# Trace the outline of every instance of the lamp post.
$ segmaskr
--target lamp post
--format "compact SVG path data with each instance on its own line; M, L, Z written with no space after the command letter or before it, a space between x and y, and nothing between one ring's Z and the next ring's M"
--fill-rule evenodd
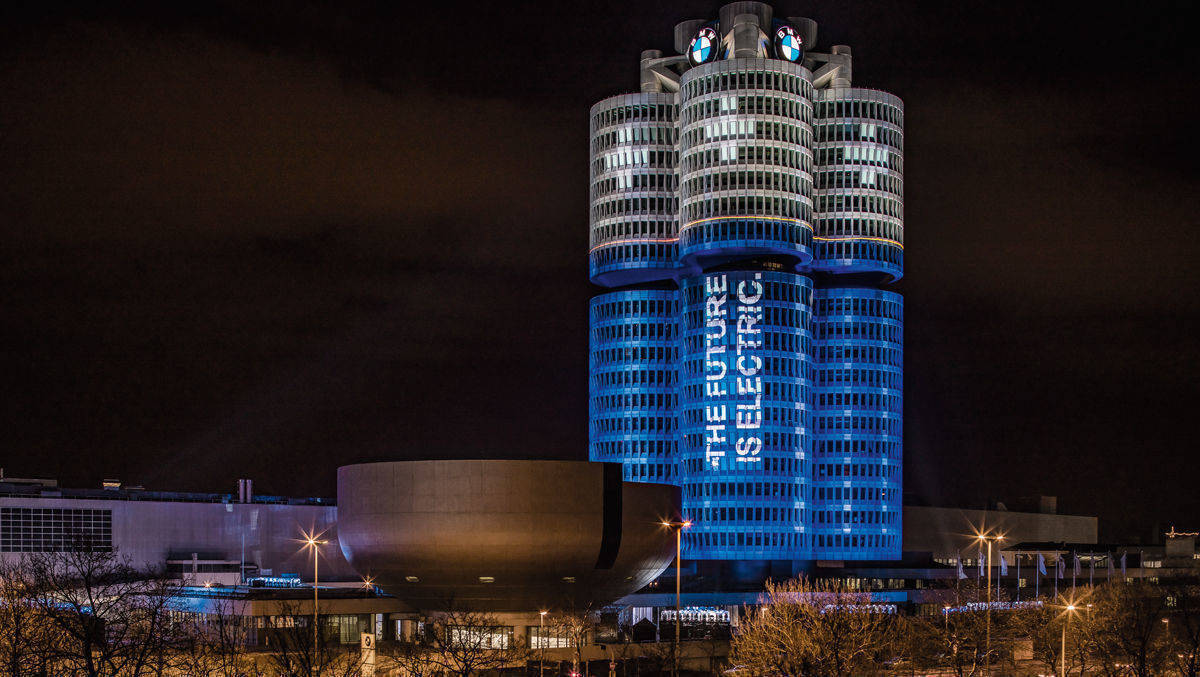
M681 538L682 530L691 526L691 521L682 520L680 521L663 521L662 525L674 530L676 537L676 546L675 627L673 676L678 677L679 671L680 629L680 621L681 609L680 605L681 591Z
M319 651L318 632L318 605L319 547L328 542L325 540L319 540L313 535L305 535L305 547L309 548L313 551L314 567L313 594L313 648L314 652L312 665L316 666L318 662Z
M539 660L539 677L541 677L544 673L544 655L547 643L548 643L544 630L544 619L547 613L547 610L541 610L539 613L539 635L540 633L539 641L540 645Z
M1060 671L1064 677L1066 676L1066 632L1071 616L1076 609L1075 604L1068 604L1065 609L1067 615L1063 625L1061 642Z
M990 623L992 596L991 582L992 574L991 556L992 548L992 541L1004 541L1004 535L1000 534L993 536L986 532L977 535L977 540L986 542L987 546L987 558L986 562L987 574L987 592L985 612L986 626L986 642L985 665L984 669L985 675L990 673Z

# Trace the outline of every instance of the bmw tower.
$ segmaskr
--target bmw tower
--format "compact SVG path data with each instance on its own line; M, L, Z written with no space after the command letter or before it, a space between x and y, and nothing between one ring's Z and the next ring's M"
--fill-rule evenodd
M737 1L721 8L716 18L683 21L674 28L675 57L651 49L640 56L640 92L604 98L590 110L590 280L603 289L589 303L590 459L622 464L626 480L675 483L682 488L684 517L692 522L682 537L688 560L799 566L814 560L898 560L901 543L903 301L889 286L903 273L903 103L890 93L852 85L851 48L839 45L816 51L816 23L808 18L775 16L770 5Z

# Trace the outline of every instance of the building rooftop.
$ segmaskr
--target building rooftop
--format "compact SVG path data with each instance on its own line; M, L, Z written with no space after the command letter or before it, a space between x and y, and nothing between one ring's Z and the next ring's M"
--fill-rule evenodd
M8 478L0 474L0 497L21 498L60 498L65 499L205 503L240 503L327 506L335 506L336 500L325 497L294 497L263 495L252 495L246 500L239 500L239 495L232 493L180 492L148 490L139 486L126 486L115 480L105 480L102 488L91 489L81 488L61 488L55 479Z

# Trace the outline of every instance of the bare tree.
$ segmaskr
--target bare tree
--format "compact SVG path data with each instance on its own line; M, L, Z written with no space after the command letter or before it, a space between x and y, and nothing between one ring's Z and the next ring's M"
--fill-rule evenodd
M1170 581L1164 587L1169 612L1167 616L1167 650L1168 660L1176 672L1187 677L1195 677L1200 674L1200 581L1191 578Z
M488 614L471 611L449 611L438 615L426 625L427 635L431 650L429 655L439 668L449 673L465 677L485 671L524 666L532 654L524 644L515 638L506 626L502 626L496 618Z
M58 669L81 673L90 677L159 674L165 670L171 635L168 604L171 592L170 583L158 572L137 569L110 550L90 547L81 541L65 552L28 554L20 563L28 578L31 599L55 636L55 661L60 664Z
M733 662L754 674L810 675L821 676L867 675L879 672L887 661L898 626L895 616L887 608L872 604L870 594L849 590L842 581L798 578L781 583L768 582L758 609L749 614L732 643Z
M1117 583L1098 586L1093 597L1093 621L1088 642L1098 661L1098 667L1107 674L1130 674L1141 677L1160 674L1167 657L1167 629L1162 621L1167 610L1165 595L1158 586L1140 583Z
M912 616L898 619L898 629L893 651L894 656L897 660L893 670L896 674L917 675L927 674L928 669L942 666L945 658L944 650L945 646L942 619L922 616Z
M577 673L579 664L582 660L582 648L587 645L589 636L594 630L596 625L593 610L590 605L579 608L572 608L554 613L548 619L548 625L553 633L557 636L566 638L572 651L573 671Z
M380 647L378 655L380 660L380 664L384 669L394 671L400 677L433 677L443 669L433 655L433 650L429 645L417 642L404 641Z
M233 613L231 600L219 600L212 611L203 614L188 613L176 624L177 638L173 664L185 674L208 675L215 677L237 677L246 674L252 663L247 650L248 634L243 617Z
M276 674L282 677L302 676L309 677L357 677L362 666L361 651L357 644L350 646L341 645L324 632L318 632L315 647L311 614L302 612L298 604L286 603L281 606L280 613L272 617L276 626L264 630L268 662ZM324 625L327 617L319 613L316 620L319 629Z
M48 674L48 663L56 648L54 644L55 634L52 630L47 616L37 603L35 584L27 568L15 562L0 562L0 661L3 672L8 677L19 677Z

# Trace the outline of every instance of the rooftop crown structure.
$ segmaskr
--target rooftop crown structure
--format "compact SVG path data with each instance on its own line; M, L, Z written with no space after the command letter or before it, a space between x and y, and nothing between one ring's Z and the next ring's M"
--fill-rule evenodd
M642 52L640 92L610 97L591 107L590 277L608 290L592 299L590 309L590 458L623 463L625 479L680 484L685 514L694 524L683 536L686 556L701 560L898 559L901 547L902 297L883 288L903 275L902 102L892 94L852 86L850 48L835 45L826 53L813 52L817 24L806 18L777 18L765 3L737 2L722 7L716 20L687 20L675 26L675 57L653 50Z

